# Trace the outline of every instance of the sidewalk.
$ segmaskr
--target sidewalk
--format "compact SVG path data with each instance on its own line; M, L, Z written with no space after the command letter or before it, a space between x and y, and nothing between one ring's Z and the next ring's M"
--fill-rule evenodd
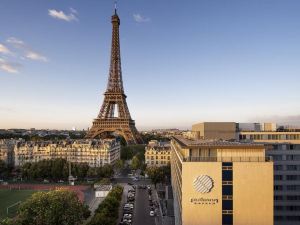
M152 190L152 195L154 200L158 203L158 208L154 211L156 211L156 215L155 220L156 225L173 225L175 224L174 217L164 216L163 217L162 207L160 203L160 202L157 191L154 186L154 185L151 186Z

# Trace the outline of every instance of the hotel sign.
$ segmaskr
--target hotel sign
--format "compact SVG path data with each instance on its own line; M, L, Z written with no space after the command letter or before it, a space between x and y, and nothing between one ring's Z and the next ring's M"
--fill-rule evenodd
M196 177L194 181L193 182L194 189L198 192L203 193L207 193L211 192L211 191L214 186L214 182L212 178L210 176L206 175L201 175L197 177Z
M204 194L211 192L214 186L214 182L212 178L210 176L206 175L199 175L194 179L193 184L194 189L198 192ZM191 198L190 201L192 204L207 205L214 205L218 203L220 201L216 198L206 198L203 197L199 198Z

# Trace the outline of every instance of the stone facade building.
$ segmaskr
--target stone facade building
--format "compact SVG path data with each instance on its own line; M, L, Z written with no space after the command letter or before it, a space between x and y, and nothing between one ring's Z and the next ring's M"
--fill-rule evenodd
M116 160L120 159L120 143L114 139L94 140L89 139L85 140L76 140L72 141L68 140L58 141L27 142L21 142L15 145L14 150L14 166L21 166L27 162L37 162L43 160L62 158L75 163L86 163L92 167L99 167L108 164L114 164Z
M160 142L156 140L153 140L149 142L145 149L145 159L146 165L151 167L152 166L160 167L161 166L167 166L170 162L171 154L171 150L170 143L168 142Z

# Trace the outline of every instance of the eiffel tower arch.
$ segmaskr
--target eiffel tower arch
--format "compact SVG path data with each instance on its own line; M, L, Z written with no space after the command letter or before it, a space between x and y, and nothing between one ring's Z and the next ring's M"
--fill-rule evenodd
M104 94L104 100L99 113L98 117L94 120L91 128L88 132L86 138L93 138L109 136L113 133L123 136L128 144L138 144L143 143L143 141L135 126L135 121L131 118L129 110L127 104L126 99L127 97L124 92L122 77L120 48L119 33L120 20L117 14L117 10L115 8L115 12L112 18L112 37L111 54L109 74L107 88Z

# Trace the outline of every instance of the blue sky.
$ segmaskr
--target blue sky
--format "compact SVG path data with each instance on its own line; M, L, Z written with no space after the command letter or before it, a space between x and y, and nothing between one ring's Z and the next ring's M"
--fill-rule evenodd
M127 101L132 116L136 121L138 129L162 128L167 127L189 128L194 123L200 121L270 121L300 124L300 12L300 1L294 0L190 0L186 1L172 0L119 0L118 11L121 21L120 31L123 78ZM73 1L69 0L0 0L0 128L48 128L69 129L74 126L81 129L91 126L92 121L98 114L106 87L109 65L111 34L110 18L113 11L113 0L105 0Z

